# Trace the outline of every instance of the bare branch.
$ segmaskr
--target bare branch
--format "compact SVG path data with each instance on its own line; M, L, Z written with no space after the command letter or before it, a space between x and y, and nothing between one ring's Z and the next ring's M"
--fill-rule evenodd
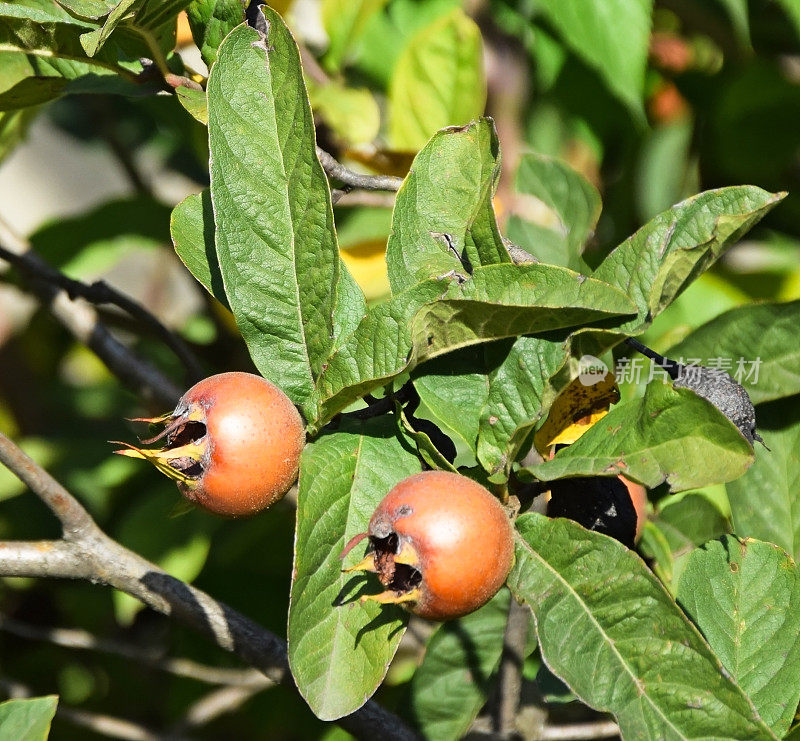
M44 281L65 291L70 300L80 297L96 305L114 305L127 313L150 331L172 350L185 367L193 380L199 380L204 374L200 363L183 340L165 326L157 317L136 301L115 289L104 281L98 281L88 284L70 278L50 266L31 249L18 253L12 251L0 245L0 257L18 268L30 277Z
M261 673L254 669L241 669L211 666L184 658L165 657L162 651L98 637L84 630L52 627L42 627L33 625L0 615L0 630L25 639L43 641L66 648L99 652L122 657L139 662L149 667L177 676L211 684L220 684L246 688L250 690L259 690L269 685L269 681Z
M202 697L189 708L182 720L171 729L173 733L179 734L205 725L223 715L235 711L267 685L263 684L259 687L227 686L213 690Z
M10 470L44 502L62 524L65 541L74 542L83 536L101 532L88 513L68 491L10 440L0 432L0 462Z
M592 722L549 726L543 728L538 738L544 741L579 741L606 738L612 738L620 735L620 728L615 722L608 720L601 720Z
M353 191L342 189L335 189L331 191L332 197L332 203L339 207L358 207L393 208L395 201L395 193L384 193L373 191Z
M114 337L99 319L93 307L87 303L70 298L64 290L41 278L32 278L32 287L42 303L48 306L53 315L74 337L92 350L105 364L112 373L141 396L152 399L165 406L174 406L181 394L180 389L149 362L139 357ZM3 227L1 231L8 253L18 256L29 251L29 246ZM31 253L32 260L37 258Z
M498 675L497 696L494 718L494 729L498 739L511 739L517 735L516 720L519 708L522 685L522 673L531 615L530 609L526 605L521 605L512 598L510 602L504 636L503 648Z
M367 175L356 172L347 168L341 164L331 155L320 147L316 147L316 152L322 166L328 176L341 182L350 189L357 188L368 190L398 191L403 182L401 178L385 175Z
M81 579L113 587L138 599L156 611L172 617L203 635L257 669L273 682L291 681L285 641L206 593L169 575L159 567L124 547L103 533L77 501L51 477L6 438L0 434L0 448L3 452L2 460L21 480L32 488L63 522L78 524L70 541L0 542L0 575ZM416 736L398 717L369 700L363 707L351 715L336 721L343 728L359 738L382 738L401 741L415 740Z

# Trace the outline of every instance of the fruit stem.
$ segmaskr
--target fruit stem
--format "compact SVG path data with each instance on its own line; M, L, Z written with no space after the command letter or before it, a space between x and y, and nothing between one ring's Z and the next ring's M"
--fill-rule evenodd
M657 363L666 370L672 380L677 379L680 375L683 366L679 363L661 355L632 337L627 337L624 343Z

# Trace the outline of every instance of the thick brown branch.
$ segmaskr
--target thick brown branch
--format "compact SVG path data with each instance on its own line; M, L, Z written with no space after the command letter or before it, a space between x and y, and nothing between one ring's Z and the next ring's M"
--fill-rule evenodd
M115 376L141 396L152 399L165 406L174 406L182 391L156 368L135 354L115 338L98 318L97 313L90 304L70 298L66 291L47 281L37 277L31 279L32 287L41 302L49 307L52 314L74 337L92 350ZM19 255L28 252L28 245L12 236L7 229L2 229L5 245L9 253ZM30 252L32 260L38 259Z
M345 167L326 151L317 146L316 152L322 166L329 178L334 179L342 183L350 189L358 188L368 190L398 191L403 182L401 178L385 175L369 175L358 173Z

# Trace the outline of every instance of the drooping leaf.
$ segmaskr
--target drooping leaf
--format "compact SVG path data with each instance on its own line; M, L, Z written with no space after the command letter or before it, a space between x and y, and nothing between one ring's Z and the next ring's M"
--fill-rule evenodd
M413 677L409 692L407 713L425 737L439 741L456 741L462 738L487 698L491 677L495 672L501 656L510 599L508 590L502 589L492 600L476 612L454 621L448 622L438 628L428 642L423 660Z
M21 699L13 699L0 703L0 736L17 741L46 741L49 735L51 722L54 717L59 698L55 695L41 697Z
M550 480L562 477L622 474L652 489L665 481L673 492L729 481L742 475L753 462L753 450L738 429L711 404L687 389L674 389L669 384L649 383L644 397L620 403L571 445L557 453L553 459L531 467L530 472L539 479Z
M200 51L204 62L210 68L216 59L218 48L227 34L244 20L245 8L247 4L244 0L194 0L187 6L186 11L194 42Z
M703 325L666 353L671 358L683 358L711 367L718 367L728 372L746 388L752 400L756 404L800 393L800 346L797 341L797 327L800 322L800 300L787 303L771 303L755 304L734 308Z
M208 125L208 108L206 92L180 84L175 90L175 94L178 101L184 108L195 120L204 125Z
M639 315L621 327L621 331L630 334L639 333L680 294L688 284L711 265L729 247L783 198L783 194L771 194L753 186L738 186L704 192L685 201L660 214L617 247L601 264L593 276L622 288L639 307Z
M229 309L215 248L214 235L214 220L210 192L206 189L202 193L190 195L173 209L170 221L171 236L176 253L192 274L208 292Z
M626 295L609 285L561 267L541 264L497 264L475 269L467 282L454 281L443 299L422 307L412 321L411 334L418 362L458 348L487 341L526 334L541 334L552 330L589 323L632 313L632 304Z
M81 43L87 55L93 58L113 32L119 23L127 17L131 17L143 4L145 0L118 0L99 28L95 30L87 32L81 36Z
M539 7L573 52L598 71L610 90L626 104L636 116L643 118L642 98L644 87L651 24L652 0L543 0Z
M660 583L636 554L607 536L586 530L565 518L552 520L537 514L525 514L517 520L516 561L508 582L513 593L527 602L534 614L542 657L554 673L591 707L615 714L624 738L663 739L708 738L744 739L775 738L741 689L724 674L721 664Z
M392 291L397 294L423 280L437 277L453 272L465 275L473 268L496 263L511 263L499 233L492 205L492 197L499 172L499 146L493 124L486 118L463 127L447 129L436 134L415 158L410 172L397 195L392 222L392 230L387 247L387 263Z
M591 235L601 212L601 200L596 188L568 165L556 159L538 154L530 153L521 157L516 178L516 188L519 193L534 196L548 207L552 220L546 224L537 224L538 229L530 234L516 216L516 226L509 225L509 237L543 262L561 265L577 270L584 269L580 256L586 241ZM543 239L541 229L553 233Z
M294 569L288 627L289 662L299 690L317 716L328 721L355 711L369 698L381 682L404 631L408 614L398 607L358 602L360 594L382 591L374 577L341 573L343 568L356 564L364 555L364 546L357 546L342 562L339 555L352 536L365 532L375 507L394 485L406 477L421 470L420 460L399 442L391 419L377 418L361 424L347 424L307 445L301 459Z
M393 71L389 91L390 118L389 123L389 139L395 149L419 150L438 129L453 125L463 126L483 114L486 97L486 83L484 78L481 36L478 27L461 9L457 8L437 19L413 36L402 52Z
M748 694L760 715L780 738L788 731L800 698L800 573L792 559L780 548L770 543L728 536L719 541L713 541L693 553L680 580L677 599L700 630L735 682Z
M758 429L769 449L759 448L754 465L740 478L726 484L735 533L740 536L756 538L776 544L785 550L795 559L800 558L800 499L797 495L800 485L800 461L797 454L800 449L800 397L796 396L789 399L759 405L756 409Z
M316 417L312 394L323 365L337 342L350 327L349 321L363 314L363 296L341 266L334 229L329 187L315 152L314 125L303 81L297 48L286 26L275 12L264 7L268 28L267 37L244 25L232 31L221 46L208 83L211 192L216 228L216 250L228 300L257 367L277 384L301 407L309 423ZM344 316L348 322L345 328L337 323Z

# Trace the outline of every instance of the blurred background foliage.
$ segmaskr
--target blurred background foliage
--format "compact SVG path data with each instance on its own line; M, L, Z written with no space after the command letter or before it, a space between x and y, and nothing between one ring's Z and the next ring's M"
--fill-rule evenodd
M800 6L793 0L633 0L287 0L273 4L286 18L304 49L304 63L321 145L351 167L403 176L416 150L440 127L467 122L485 111L496 120L504 161L494 205L506 233L528 250L567 265L572 258L557 208L540 198L518 165L526 151L559 159L585 178L602 197L602 214L583 258L590 266L660 210L700 190L745 183L791 194L748 238L695 283L653 324L644 341L663 351L699 325L732 307L760 299L800 299ZM228 313L191 281L169 244L169 211L183 196L208 184L206 130L168 95L73 94L68 84L50 103L16 109L6 101L0 111L0 218L25 235L44 258L73 278L90 281L101 277L140 300L190 343L209 372L253 368ZM283 635L288 602L294 512L288 501L249 521L223 521L201 512L179 513L175 487L148 468L112 455L108 440L129 440L139 431L125 419L158 413L122 387L87 349L75 343L29 295L24 277L3 268L0 272L0 427L80 498L110 535ZM209 688L199 682L168 675L123 658L48 646L0 631L1 670L39 694L58 693L66 705L128 718L149 727L169 729ZM32 624L76 626L104 636L217 665L233 665L222 652L121 595L90 585L5 579L0 582L1 613ZM316 720L293 690L277 687L255 694L238 709L191 732L198 738L339 739L347 735ZM371 301L389 292L383 255L391 217L391 195L362 193L344 196L335 209L342 254ZM0 469L0 539L57 537L57 523L7 471ZM103 319L130 345L181 383L189 382L171 353L120 312L100 308ZM180 17L170 63L204 74L219 41L210 34L193 40L186 16ZM400 707L421 646L411 632L376 699L391 707ZM87 739L92 733L56 718L55 738ZM18 82L18 72L0 56L0 97ZM196 0L187 10L199 18L209 3ZM243 5L232 0L226 6L241 18ZM712 496L725 515L724 490Z

